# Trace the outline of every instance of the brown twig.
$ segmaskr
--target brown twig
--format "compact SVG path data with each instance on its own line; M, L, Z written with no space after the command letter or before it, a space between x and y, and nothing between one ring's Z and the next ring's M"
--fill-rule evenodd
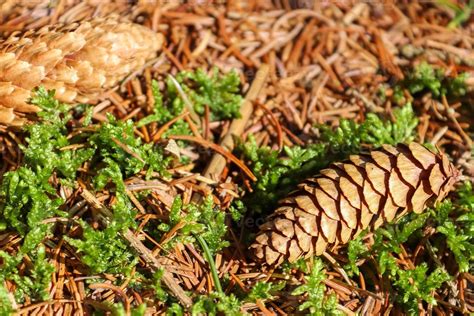
M161 265L151 252L134 234L131 230L127 230L121 234L129 242L131 247L137 252L150 267L152 271L156 271L160 269L164 269L164 273L162 277L163 282L184 307L189 308L192 304L192 300L175 280L170 272L167 271L165 267ZM102 216L102 220L106 223L113 217L113 213L107 208L89 191L84 187L82 187L81 195L92 207L100 212Z
M251 114L253 113L253 102L257 97L267 79L269 68L267 64L262 64L257 72L254 80L246 96L241 108L240 113L241 117L233 120L226 135L222 139L220 143L221 147L226 149L232 151L234 147L234 141L233 137L238 136L242 134L249 119ZM219 176L225 168L226 161L222 154L215 154L207 166L203 173L203 176L213 178L219 178Z

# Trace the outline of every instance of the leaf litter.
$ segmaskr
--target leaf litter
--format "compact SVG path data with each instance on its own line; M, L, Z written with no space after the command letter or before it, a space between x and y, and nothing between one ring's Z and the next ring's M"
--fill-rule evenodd
M322 314L444 314L473 312L472 271L473 205L472 92L473 86L472 25L462 15L469 7L452 11L449 6L429 3L391 5L343 2L319 4L312 10L295 7L293 2L238 2L226 4L153 6L149 3L109 3L99 6L72 0L46 10L48 1L38 1L33 5L3 4L1 35L25 28L36 28L59 20L66 22L115 11L166 35L167 40L162 54L140 74L126 79L119 90L110 91L96 104L73 107L57 103L47 91L39 89L32 101L43 109L33 124L21 131L0 127L2 152L0 234L0 312L63 314L102 312L139 315L156 313L181 314ZM464 181L448 200L420 215L412 214L393 224L362 236L345 247L332 248L320 258L288 264L274 271L253 263L246 250L265 215L299 181L333 162L378 146L413 140L447 152L464 174ZM187 308L171 288L161 282L169 276L193 303ZM243 127L235 126L239 108L251 110ZM173 141L173 154L165 149ZM259 93L249 98L253 86ZM267 64L269 71L257 73ZM103 216L106 208L113 216Z

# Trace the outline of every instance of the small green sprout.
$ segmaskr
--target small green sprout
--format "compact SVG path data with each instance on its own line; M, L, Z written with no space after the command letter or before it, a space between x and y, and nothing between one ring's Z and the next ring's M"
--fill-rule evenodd
M307 300L299 306L299 310L302 311L308 310L310 314L315 316L334 315L344 315L344 313L337 309L337 299L335 294L326 294L326 287L323 282L326 278L324 271L324 266L321 260L319 258L314 261L310 274L305 279L307 283L296 288L292 293L292 295L305 295Z
M474 262L474 247L473 243L474 239L474 195L471 182L465 182L457 191L459 198L455 204L448 200L443 201L435 210L436 218L438 224L437 231L445 236L448 247L452 252L459 266L460 272L467 272L471 269ZM451 214L455 216L448 216Z
M191 311L191 315L195 316L204 315L215 316L219 315L232 316L239 316L243 314L240 309L241 303L233 294L227 295L223 293L213 292L206 296L199 296L196 301L193 305Z
M258 300L263 300L272 299L275 292L277 292L285 288L286 284L285 282L271 283L273 282L266 282L258 281L253 285L251 290L247 297L248 300L254 302Z
M359 258L364 256L368 250L366 245L363 242L362 238L363 232L361 235L357 236L357 238L350 241L348 245L348 250L347 255L349 262L345 267L345 269L348 273L350 275L357 275L360 273L359 269L357 265L357 262Z
M170 159L164 158L162 148L156 147L151 143L143 144L140 138L136 137L133 130L134 126L131 120L124 122L118 120L111 115L107 115L108 121L100 126L98 130L89 137L89 142L97 151L100 155L102 159L110 158L118 164L126 177L139 172L146 167L149 177L154 170L164 175L166 173L165 169Z
M407 306L407 312L412 315L419 315L418 304L419 300L422 300L436 307L437 303L432 293L440 287L445 282L451 279L449 275L441 268L436 268L433 272L428 275L428 266L425 262L411 270L397 269L396 277L393 283L396 288L397 288L400 301Z
M182 71L177 74L176 78L176 82L180 87L193 106L197 114L204 115L206 105L210 109L211 120L220 120L236 118L240 116L240 107L243 99L239 92L240 78L236 72L232 71L224 75L220 75L218 69L214 68L210 77L203 69L198 69L194 71ZM165 82L165 93L166 97L165 101L157 81L153 80L151 86L154 99L154 106L153 113L145 117L138 122L136 126L141 127L155 122L162 125L171 120L183 112L185 106L185 102L180 94L176 85L169 77ZM170 135L187 135L191 133L190 127L184 119L179 119L166 131L163 137Z

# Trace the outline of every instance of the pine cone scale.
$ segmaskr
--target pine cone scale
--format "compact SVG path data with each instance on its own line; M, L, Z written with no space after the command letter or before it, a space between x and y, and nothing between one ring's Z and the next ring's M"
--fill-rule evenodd
M292 223L290 220L282 218L277 218L279 219L275 220L275 228L285 236L285 237L290 238L295 234L295 231L296 227L293 227Z
M405 182L415 187L417 186L420 180L422 169L418 168L412 160L408 157L404 155L399 155L397 158L397 165L399 169L405 171L400 173Z
M413 195L411 202L413 206L413 209L415 213L421 213L429 199L434 195L431 194L426 192L426 185L424 184L419 186Z
M319 215L320 211L316 205L312 200L310 197L310 195L306 193L295 197L294 199L299 207L301 209L308 213L312 214L313 215Z
M365 204L362 204L361 209L361 217L360 219L361 227L368 227L374 216L374 215ZM348 240L344 241L342 242L344 243L348 242L346 241Z
M304 252L309 252L311 248L311 244L312 238L310 235L304 233L298 225L296 225L295 229L296 233L299 237L297 241L297 243L300 249Z
M435 165L431 170L429 178L429 182L431 186L431 189L434 194L439 195L442 186L444 181L443 180L443 173L442 173L439 165Z
M415 143L409 143L408 147L412 156L422 165L425 170L436 163L436 157L427 149L419 144Z
M354 230L350 229L349 227L343 224L341 224L341 226L339 230L339 236L338 240L343 244L347 243L353 236Z
M367 180L365 180L363 186L363 190L364 202L366 205L371 214L377 214L382 202L382 197L384 196L380 194L373 188L373 184L369 183L371 182Z
M361 169L356 166L352 164L344 164L344 172L360 187L362 187L363 186L364 176Z
M338 222L338 221L330 219L326 214L327 213L322 213L320 217L321 221L320 224L321 232L325 238L329 243L334 243L336 239L337 229L336 230Z
M385 203L382 209L383 209L383 219L387 222L391 222L395 217L400 207L395 204L392 197L388 197L385 201Z
M375 164L370 162L369 162L365 164L364 163L366 174L366 181L370 182L370 185L371 183L373 189L378 192L381 196L385 196L387 194L387 190L388 174L382 169Z
M295 214L295 216L299 225L302 229L305 232L310 235L312 235L318 232L316 217L307 213L303 211L302 210L299 214Z
M377 151L375 152L371 152L371 157L377 166L381 168L385 171L390 171L394 166L391 161L389 156L382 151Z
M322 255L328 246L328 244L324 238L320 238L314 237L313 239L313 243L315 243L315 247L314 254L316 255ZM305 258L308 258L311 254L309 253L307 254L305 254Z
M256 258L270 265L280 265L285 259L293 263L297 258L321 254L329 247L346 243L366 228L375 229L386 222L390 222L409 212L420 213L427 206L445 197L459 177L459 173L444 155L433 153L419 144L413 143L408 145L386 146L367 155L353 155L346 162L333 164L328 168L321 171L317 177L305 180L291 196L283 200L281 205L261 228L260 232L251 248Z
M352 206L343 194L342 196L341 194L339 203L340 209L340 213L342 214L343 222L347 224L348 227L352 229L356 229L357 227L358 222L357 217L357 209Z
M276 232L273 232L271 240L273 250L274 249L278 252L283 253L288 252L288 245L287 245L290 240L289 240L284 236Z
M303 252L303 251L299 246L295 240L292 240L289 249L289 260L291 260L295 261L300 257ZM310 251L309 248L308 251Z
M392 197L394 204L400 207L407 207L407 197L410 191L410 186L405 183L404 182L395 170L390 173L389 180L388 188Z
M360 194L359 195L359 189L348 177L342 176L339 180L339 188L341 189L341 193L353 208L359 208L361 203ZM360 191L362 191L362 187L361 189Z
M333 192L332 189L329 194L323 190L314 188L313 193L310 197L315 205L317 205L319 211L318 213L324 212L329 218L336 220L340 220L340 214L337 209L336 201L338 196L338 192L336 188ZM323 209L322 205L326 205Z

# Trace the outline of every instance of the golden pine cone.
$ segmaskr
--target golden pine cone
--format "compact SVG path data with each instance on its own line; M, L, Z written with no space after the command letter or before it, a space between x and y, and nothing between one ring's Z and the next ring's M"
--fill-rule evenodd
M380 149L365 155L353 155L345 162L332 164L329 168L322 170L318 176L306 180L298 186L297 190L281 201L277 209L261 227L255 241L250 247L253 254L259 261L276 266L286 260L293 262L302 257L308 258L313 255L320 255L329 247L345 243L354 238L363 230L367 228L372 230L409 212L421 213L425 207L443 199L453 187L459 176L459 172L448 159L446 155L433 153L418 143L400 144L396 147L385 145Z
M0 123L10 125L19 125L23 123L22 114L39 111L37 107L27 103L32 89L41 85L50 90L56 89L56 98L63 102L69 103L82 102L90 102L98 97L102 93L115 85L128 74L139 69L144 65L146 61L154 56L163 43L163 36L152 31L143 26L128 22L121 22L114 18L97 18L90 21L83 21L64 26L51 26L45 27L35 32L28 32L21 35L13 34L5 40L0 42Z

